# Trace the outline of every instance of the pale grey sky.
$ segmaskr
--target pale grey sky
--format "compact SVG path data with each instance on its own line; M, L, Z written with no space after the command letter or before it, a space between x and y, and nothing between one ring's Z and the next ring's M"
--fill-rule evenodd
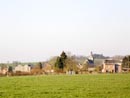
M110 56L119 54L120 55L125 55L130 53L130 12L130 0L1 0L0 3L0 62L13 61L17 60L20 61L40 61L48 59L52 56L59 55L63 51L69 51L77 55L89 55L89 52L92 51L95 53L101 53Z

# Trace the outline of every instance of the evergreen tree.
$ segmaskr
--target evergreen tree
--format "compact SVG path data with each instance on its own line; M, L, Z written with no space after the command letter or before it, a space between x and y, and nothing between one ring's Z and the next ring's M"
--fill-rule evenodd
M65 52L63 51L60 56L59 58L58 56L55 64L55 67L63 70L66 65L65 62L67 58L67 56Z
M64 60L67 59L67 56L65 52L63 51L60 56L62 57L60 58Z
M13 70L12 66L9 66L8 71L9 72L13 72Z
M122 67L129 68L130 68L130 56L125 56L123 59L122 63Z

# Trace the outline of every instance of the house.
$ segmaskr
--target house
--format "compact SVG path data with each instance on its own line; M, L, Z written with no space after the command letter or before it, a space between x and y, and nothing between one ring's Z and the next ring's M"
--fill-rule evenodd
M52 67L53 66L48 63L45 63L43 67L44 72L47 73L53 73L54 71Z
M31 66L29 65L24 65L23 68L23 72L30 72L31 70Z
M107 59L105 60L104 61L102 65L103 69L102 70L102 72L106 73L104 72L117 73L121 72L122 68L121 67L122 61L120 60Z
M5 67L0 67L0 74L4 74L3 75L7 74L8 70L8 68L4 66Z
M17 65L14 70L14 72L30 72L31 70L31 66L29 65L23 65L25 66L21 65Z
M14 68L14 72L18 72L18 71L22 72L23 70L23 66L22 65L18 65Z

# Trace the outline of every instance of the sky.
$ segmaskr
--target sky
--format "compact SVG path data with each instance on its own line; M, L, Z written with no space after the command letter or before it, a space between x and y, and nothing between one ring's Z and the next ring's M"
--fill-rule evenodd
M120 55L125 55L130 54L130 13L130 0L1 0L0 3L0 62L5 62L10 61L8 62L17 61L27 62L34 61L43 61L48 59L54 56L60 55L63 50L71 53L77 55L82 55L87 56L92 50L94 54L95 53L103 54L107 56Z

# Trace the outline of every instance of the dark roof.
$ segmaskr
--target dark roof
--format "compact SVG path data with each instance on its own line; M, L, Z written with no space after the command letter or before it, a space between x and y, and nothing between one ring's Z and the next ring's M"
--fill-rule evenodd
M121 61L119 60L105 60L105 62L103 63L110 64L121 63Z

